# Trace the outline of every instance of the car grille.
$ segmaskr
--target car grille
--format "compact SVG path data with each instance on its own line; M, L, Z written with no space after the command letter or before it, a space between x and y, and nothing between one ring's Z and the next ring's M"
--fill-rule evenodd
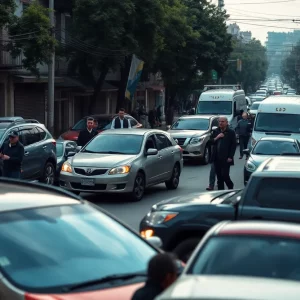
M109 169L96 169L91 172L92 173L87 173L85 169L79 168L74 168L75 173L82 175L89 176L94 176L101 175L105 174L108 170Z
M82 190L106 190L107 185L105 184L97 184L93 186L88 186L82 185L79 183L71 183L72 188Z
M186 138L173 138L178 141L178 145L182 146L182 144L183 146L186 140Z

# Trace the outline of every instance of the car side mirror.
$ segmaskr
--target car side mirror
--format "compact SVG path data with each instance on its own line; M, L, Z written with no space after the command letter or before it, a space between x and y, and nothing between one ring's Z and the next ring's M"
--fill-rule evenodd
M250 155L250 150L248 149L244 149L243 152L245 155Z
M212 129L212 131L214 131L219 128L217 126L213 126Z
M159 237L155 236L151 237L150 237L146 239L151 245L157 248L161 248L163 244L161 239Z
M72 157L76 155L76 152L69 152L67 155L67 157Z
M171 125L167 125L167 130L170 130L171 129Z
M82 148L82 146L77 146L76 148L76 152L80 152Z
M175 139L175 141L178 145L179 142L178 139Z
M154 156L158 154L158 150L153 148L149 148L146 153L147 156Z

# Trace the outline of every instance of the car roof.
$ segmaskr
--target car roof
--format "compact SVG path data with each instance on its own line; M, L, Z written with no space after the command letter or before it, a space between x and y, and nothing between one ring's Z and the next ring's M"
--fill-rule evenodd
M296 140L295 139L286 137L273 137L269 136L271 137L264 137L259 140L260 141L274 141L289 142L294 142L295 144Z
M259 278L242 276L217 276L211 275L207 276L203 275L186 275L184 274L169 288L156 299L159 300L171 300L175 299L186 300L207 300L209 299L218 300L280 300L284 299L295 300L299 299L300 286L298 281L263 278Z
M251 235L258 236L267 236L286 237L300 239L300 226L297 224L288 223L272 221L268 222L256 221L242 221L234 222L226 221L217 228L215 235L219 236L226 235L240 235L253 236Z
M38 208L61 205L72 205L81 203L81 198L68 192L62 190L57 188L29 182L18 180L12 180L1 178L0 181L0 213L10 211L27 209Z
M21 117L15 116L17 117L0 117L0 121L5 121L12 122L18 120L23 120L23 118Z
M101 137L103 135L108 135L106 134L112 135L116 134L117 135L121 134L128 135L144 135L150 132L155 133L161 133L166 134L166 132L158 129L151 129L141 128L137 129L133 128L128 128L130 129L108 129L101 133Z
M211 115L187 115L185 116L181 116L180 119L200 119L198 118L206 119L210 119L214 117L218 117L219 116Z

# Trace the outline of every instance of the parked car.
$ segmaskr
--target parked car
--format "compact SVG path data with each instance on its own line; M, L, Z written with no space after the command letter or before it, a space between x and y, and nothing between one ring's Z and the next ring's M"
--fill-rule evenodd
M157 245L158 239L146 241L127 226L97 206L81 199L73 194L54 187L14 180L0 179L0 247L0 298L12 300L36 300L81 299L92 300L97 299L130 300L134 292L143 285L147 277L147 266L150 259L161 251L150 243Z
M85 192L130 194L132 200L137 201L141 200L147 187L164 182L168 189L176 189L179 184L179 179L183 166L182 149L172 138L169 134L164 131L158 130L136 129L117 129L115 130L108 130L97 136L91 141L75 155L63 164L60 176L60 187L76 193Z
M246 185L252 173L255 172L262 162L274 156L278 156L284 154L284 153L289 154L295 154L300 153L300 145L299 141L291 138L279 137L264 137L259 140L251 150L245 148L244 152L248 158L244 166L244 184Z
M60 139L66 140L77 141L80 131L86 129L87 118L90 117L94 118L97 122L98 125L96 129L99 133L111 128L112 120L118 116L116 115L111 115L104 114L100 115L95 115L87 116L79 121L72 127L66 132L61 135ZM135 128L140 128L143 126L138 121L131 116L127 114L125 114L125 118L129 118L132 127Z
M300 226L296 224L291 224L279 222L245 221L240 222L226 221L218 224L211 229L204 237L193 253L182 275L206 275L229 276L244 276L261 278L278 279L300 281Z
M56 143L56 151L57 159L56 176L56 180L60 179L59 178L59 175L63 164L68 160L68 156L70 152L76 152L77 145L76 142L72 141L57 140Z
M39 180L39 181L50 185L54 184L56 167L57 162L56 155L56 142L50 133L43 124L38 123L38 121L31 119L29 120L19 119L17 120L0 122L0 146L9 139L9 133L16 130L19 134L19 140L24 146L25 150L25 154L22 166L22 171L21 175L22 179L31 180ZM2 162L0 159L1 167L2 169Z
M210 157L210 139L212 131L214 126L218 128L218 116L204 115L195 115L191 116L185 116L181 117L172 125L168 131L171 135L178 143L183 149L183 159L193 159L198 160L204 164L208 164Z

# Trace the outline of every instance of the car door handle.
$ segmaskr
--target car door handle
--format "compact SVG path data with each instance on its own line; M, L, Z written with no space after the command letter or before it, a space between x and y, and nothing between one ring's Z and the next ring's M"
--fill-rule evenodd
M29 154L29 152L25 152L25 154L23 155L28 156Z
M43 145L43 149L46 149L47 148L46 144L44 147Z
M170 152L173 154L176 152L173 150Z
M159 159L163 159L162 158L161 154L160 156L158 156Z

